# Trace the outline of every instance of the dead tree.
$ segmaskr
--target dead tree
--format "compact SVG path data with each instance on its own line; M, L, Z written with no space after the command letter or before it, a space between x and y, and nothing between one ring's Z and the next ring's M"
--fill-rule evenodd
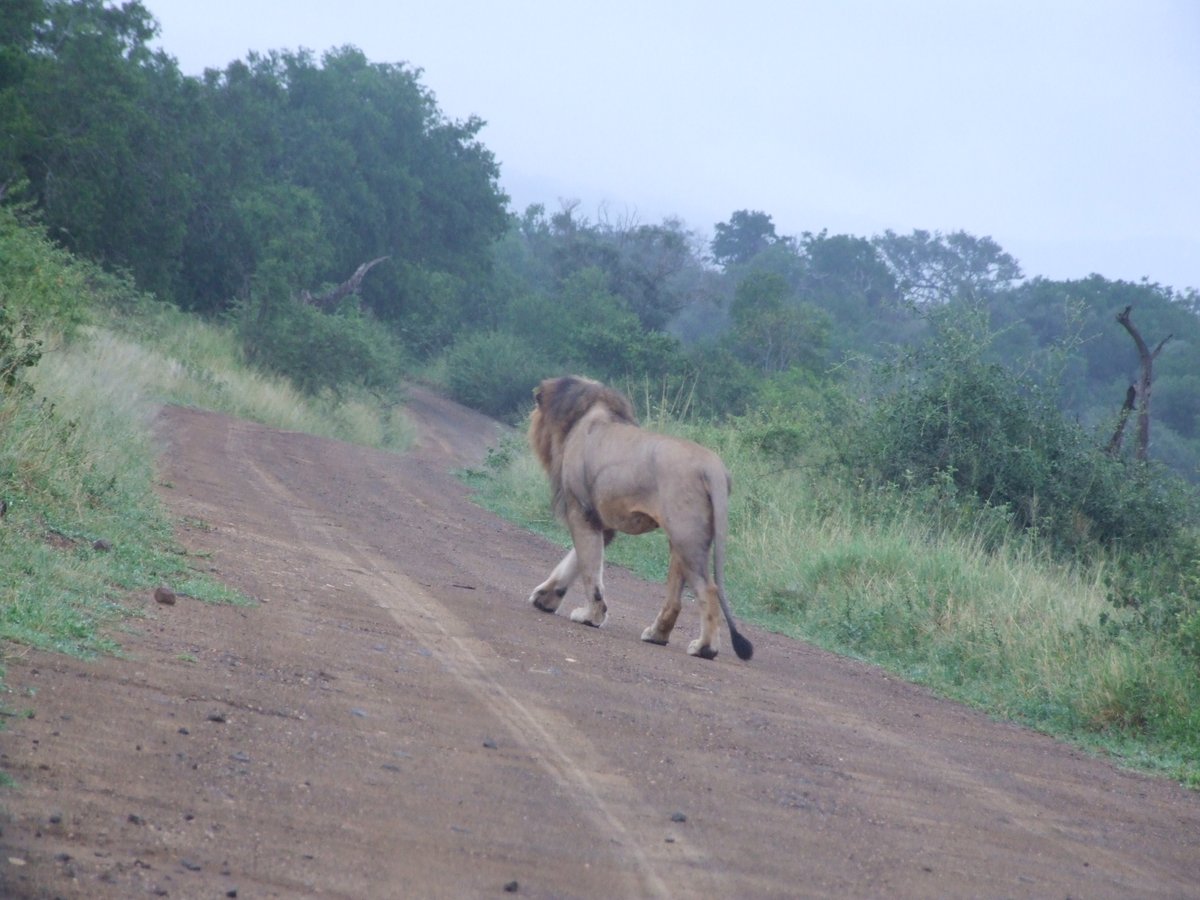
M385 256L360 265L350 278L340 285L328 292L319 296L314 296L308 291L301 291L300 299L307 304L327 312L335 308L345 297L357 293L364 277L371 268L389 258Z
M1123 406L1119 415L1117 425L1106 449L1107 453L1111 456L1119 456L1122 447L1125 429L1130 415L1134 409L1137 392L1136 386L1131 384L1128 388Z
M1144 461L1147 457L1150 440L1150 406L1153 375L1153 362L1173 335L1169 335L1160 342L1155 349L1151 352L1131 319L1132 306L1127 306L1116 318L1134 340L1140 358L1140 377L1136 386L1131 385L1126 395L1126 405L1109 447L1109 452L1115 454L1119 452L1125 424L1132 406L1132 400L1136 395L1138 406L1138 443L1135 456L1138 461Z

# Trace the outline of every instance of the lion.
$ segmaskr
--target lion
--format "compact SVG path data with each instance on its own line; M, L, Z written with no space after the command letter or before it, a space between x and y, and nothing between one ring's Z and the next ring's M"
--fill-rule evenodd
M736 628L723 585L731 477L718 455L694 442L644 430L638 425L632 405L622 393L595 381L574 375L544 380L534 391L535 402L528 433L530 444L547 474L552 490L554 512L571 532L573 547L544 581L534 589L528 601L539 610L554 614L575 578L582 578L585 604L569 614L572 621L600 628L607 615L602 573L604 550L618 531L638 535L662 526L670 542L666 600L655 620L641 635L643 641L666 646L679 614L685 584L702 604L701 636L688 645L688 654L707 659L716 658L720 613L724 614L736 656L749 661L754 647Z

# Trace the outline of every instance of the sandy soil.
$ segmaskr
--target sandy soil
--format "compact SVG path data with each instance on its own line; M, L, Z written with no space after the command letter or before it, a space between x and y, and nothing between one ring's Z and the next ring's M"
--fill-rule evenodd
M138 597L145 613L118 634L124 655L87 662L32 651L8 662L9 705L29 705L36 716L10 719L0 737L0 765L19 785L0 793L0 895L7 897L587 897L1200 897L1200 797L1166 781L1130 774L1048 738L939 699L872 668L751 627L754 661L694 659L683 651L699 625L695 607L685 607L675 641L661 648L637 639L658 608L662 588L609 569L609 623L598 631L532 610L524 601L561 552L472 505L450 470L481 457L497 426L419 389L410 406L424 437L413 453L395 456L192 410L170 409L161 414L163 494L197 563L260 601L253 608L210 606L183 596L171 607Z

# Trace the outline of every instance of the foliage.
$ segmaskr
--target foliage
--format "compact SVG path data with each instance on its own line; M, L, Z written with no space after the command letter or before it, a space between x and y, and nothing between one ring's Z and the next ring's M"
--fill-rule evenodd
M754 405L763 386L761 374L747 365L726 347L718 344L697 344L686 349L682 372L674 376L675 381L687 382L691 390L692 402L690 412L698 417L718 419L746 414Z
M692 237L678 220L669 219L658 225L604 221L593 223L576 213L576 204L565 204L561 211L547 219L543 206L531 206L514 226L515 247L510 248L510 265L518 266L522 277L531 288L547 294L556 294L578 273L589 270L599 274L597 288L619 299L624 308L636 316L639 330L662 331L687 302L691 293L703 279L702 265L694 254Z
M1185 651L1194 657L1200 648L1195 642L1200 612L1200 534L1193 530L1179 533L1155 547L1152 554L1124 554L1106 575L1107 598L1114 608L1130 612L1123 620L1126 627L1136 627L1153 634L1178 638Z
M1036 529L1059 547L1083 548L1094 542L1142 551L1170 538L1188 525L1194 504L1183 487L1157 470L1109 458L1081 428L1066 421L1043 390L984 357L987 344L986 317L978 308L943 307L931 316L932 333L928 343L900 362L892 377L893 387L864 418L851 454L872 478L887 483L924 487L945 476L960 490L986 504L1009 509L1020 526Z
M42 343L32 337L27 323L18 327L5 306L0 305L0 389L0 396L6 391L28 388L22 381L23 371L36 365L41 356Z
M319 61L308 51L255 54L198 78L183 77L173 59L149 46L159 27L141 2L108 5L101 0L46 0L42 3L5 4L0 43L0 118L7 138L0 159L0 186L23 178L53 237L82 255L131 272L140 286L191 309L217 313L244 299L265 265L292 267L291 280L302 287L340 280L366 260L386 255L403 262L377 274L364 286L364 305L385 321L421 305L419 274L442 272L478 282L488 274L491 245L506 224L496 162L477 139L481 120L446 121L416 71L401 65L371 64L352 46L329 51Z
M90 290L104 275L92 267L74 262L69 254L54 244L31 218L29 212L19 207L0 205L0 300L0 305L6 308L11 319L34 328L51 325L69 334L88 319L87 299Z
M32 201L53 239L133 278L137 288L209 316L234 312L252 358L305 379L305 389L319 391L345 375L348 387L381 381L362 360L379 358L376 324L436 371L440 354L474 332L507 332L533 342L548 367L580 370L609 380L647 379L695 385L695 411L718 417L742 412L760 381L797 369L855 377L865 363L927 339L930 321L918 311L958 303L985 303L1002 333L990 346L988 360L1011 370L1020 359L1035 380L1056 368L1055 402L1090 429L1109 430L1136 361L1111 316L1130 303L1152 341L1173 334L1157 365L1154 457L1200 480L1200 412L1194 360L1200 329L1196 294L1089 278L1077 282L1021 281L1021 266L992 239L957 231L860 236L822 232L782 235L769 212L741 209L716 226L709 245L675 218L646 224L629 215L591 221L569 200L553 215L534 205L518 216L505 213L496 160L479 139L482 120L448 121L414 66L371 63L357 48L255 52L196 78L183 76L172 58L152 48L158 25L142 3L105 4L102 0L13 0L0 17L0 191ZM320 319L288 308L288 299L343 280L364 261L387 256L360 288L361 318ZM1057 353L1066 328L1079 339L1070 353ZM314 375L301 360L314 352L319 363ZM353 356L343 366L328 355L343 350ZM270 326L283 328L277 347Z
M745 264L774 244L779 241L771 215L758 211L740 210L733 213L727 223L718 223L714 229L714 237L710 246L714 261L724 268Z
M474 332L457 342L447 355L447 385L453 397L460 402L498 418L513 422L528 411L533 388L553 371L539 355L533 344L520 336L505 332Z
M467 333L447 352L447 386L455 397L488 413L508 420L526 413L530 392L539 380L551 374L572 371L613 382L632 377L658 379L676 375L682 377L688 366L677 341L665 333L643 329L623 298L608 291L606 273L592 266L571 274L563 282L556 297L537 292L521 293L510 300L499 329Z
M204 159L198 175L208 203L195 209L195 233L200 242L184 269L204 276L195 283L211 285L209 295L186 298L186 306L202 309L221 308L257 270L256 259L247 260L241 245L263 237L242 215L248 197L259 196L258 207L275 207L274 216L284 221L296 191L308 196L316 224L305 233L314 235L321 254L312 281L338 281L366 260L388 255L398 263L373 274L363 289L364 305L384 320L394 320L419 307L422 275L439 271L474 280L487 271L491 243L506 225L494 158L476 139L482 121L446 122L431 95L419 82L419 73L403 66L369 63L358 49L347 47L329 51L318 62L309 52L274 52L231 63L223 72L209 71L199 89L207 131L197 136ZM231 266L221 273L210 268L230 247L235 251ZM287 248L287 256L298 257L307 243ZM277 239L288 245L285 230Z
M829 330L829 317L820 309L810 304L798 302L791 298L789 288L782 276L769 272L750 272L738 285L730 308L733 344L740 358L767 374L783 372L796 367L816 369L821 367Z
M98 0L48 0L39 7L23 6L17 15L27 27L15 29L6 56L25 50L10 82L0 86L0 110L7 114L9 152L1 157L0 183L23 176L53 236L75 251L133 271L146 288L165 290L172 286L185 236L181 214L191 204L192 188L187 166L179 163L190 156L185 129L189 100L174 61L147 46L158 28L142 3L132 2L113 7Z
M1200 642L1200 569L1195 542L1150 574L1139 567L1153 557L1122 554L1060 565L1041 552L1033 532L1013 529L1005 512L970 500L947 479L905 489L853 482L837 463L843 434L832 427L846 413L845 400L797 383L777 387L770 407L722 427L691 427L658 416L652 427L695 438L720 453L733 473L730 550L727 566L730 598L740 618L866 658L949 695L1143 765L1199 784L1200 682L1196 677ZM470 473L469 481L483 504L563 543L568 537L550 520L544 478L528 449L512 444L493 455L488 468ZM668 548L658 535L616 540L605 552L611 560L661 582ZM1173 597L1171 615L1141 622L1137 607L1114 605L1111 585L1137 579L1150 594ZM1189 558L1185 578L1172 578L1171 567Z
M890 230L874 239L874 243L891 269L901 293L909 303L919 306L947 303L953 301L980 302L998 291L1006 289L1023 276L1016 260L989 237L978 237L959 231L945 235L917 229L910 235L900 235Z
M423 357L433 356L453 345L467 326L486 328L493 318L477 307L478 296L473 297L473 288L463 279L447 273L426 271L421 268L401 265L406 271L403 279L421 300L410 307L394 324L394 329L414 352Z
M394 391L404 367L405 353L402 347L365 312L352 302L333 314L327 314L312 306L278 294L266 291L256 293L237 310L234 320L250 362L268 371L285 377L304 393L314 396L328 390L337 394L356 387L382 392Z

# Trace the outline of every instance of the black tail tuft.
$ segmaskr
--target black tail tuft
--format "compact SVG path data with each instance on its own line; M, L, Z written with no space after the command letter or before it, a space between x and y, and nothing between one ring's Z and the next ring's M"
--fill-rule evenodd
M731 639L734 650L739 659L746 660L751 660L753 653L753 647L752 643L738 632L731 628Z

